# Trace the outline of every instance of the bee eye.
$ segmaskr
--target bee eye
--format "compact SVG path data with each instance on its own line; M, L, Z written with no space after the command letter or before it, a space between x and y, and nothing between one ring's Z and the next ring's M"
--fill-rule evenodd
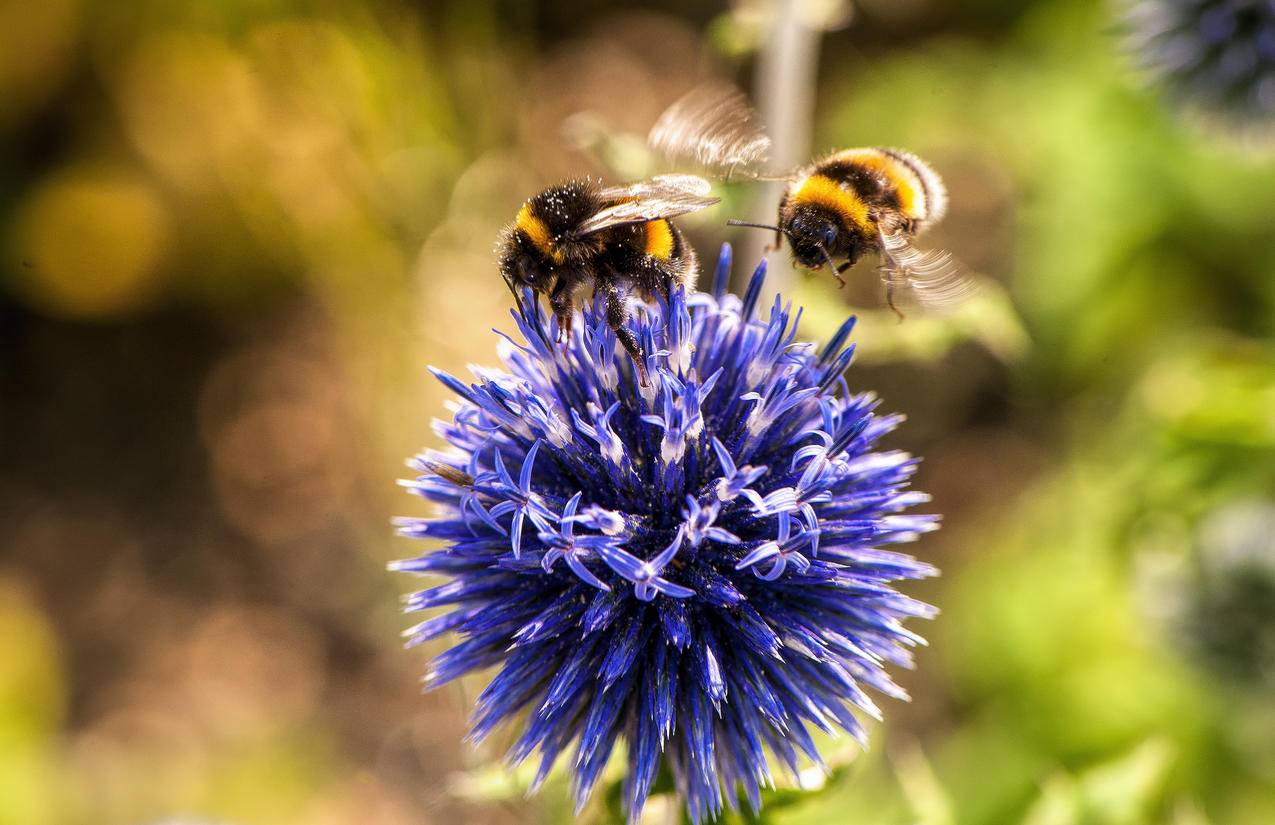
M830 225L823 228L822 232L820 234L821 241L825 249L831 249L837 237L837 229L833 226Z

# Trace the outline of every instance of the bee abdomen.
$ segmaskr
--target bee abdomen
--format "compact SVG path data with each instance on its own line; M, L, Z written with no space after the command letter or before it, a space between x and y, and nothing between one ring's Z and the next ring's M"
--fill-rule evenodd
M670 223L664 222L669 226L673 244L671 277L675 285L685 286L687 293L696 290L699 271L699 262L693 247L687 242L681 231Z
M929 165L913 154L900 150L872 147L841 150L815 165L814 171L840 179L862 192L866 199L878 205L895 210L914 225L920 226L939 221L946 210L946 193L940 178Z
M644 235L645 253L659 260L668 260L672 258L677 250L678 244L675 239L673 227L667 220L660 219L649 221L644 224Z
M914 154L901 150L889 148L879 150L904 167L914 175L923 198L924 216L916 218L930 224L938 222L944 217L947 207L947 192L941 178L930 165Z

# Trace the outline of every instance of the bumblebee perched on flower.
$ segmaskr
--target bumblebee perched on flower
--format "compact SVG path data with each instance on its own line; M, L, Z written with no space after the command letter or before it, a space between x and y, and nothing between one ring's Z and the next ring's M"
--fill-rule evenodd
M632 294L648 301L658 294L667 298L672 288L681 285L693 291L698 274L698 261L693 249L670 219L717 203L719 199L708 196L712 186L704 179L690 175L666 175L623 186L606 187L590 179L573 180L551 187L527 200L500 239L499 270L516 298L520 287L529 287L536 296L545 292L558 323L558 340L568 340L577 292L589 283L604 297L607 323L636 365L643 387L648 384L644 355L636 336L624 325L629 316L628 300Z
M868 251L878 255L887 304L902 317L895 300L904 292L924 309L937 310L957 303L972 291L972 282L951 254L943 250L922 251L911 244L914 238L945 215L948 195L939 175L919 157L902 150L872 147L841 150L783 177L769 179L754 170L763 163L770 144L742 93L728 87L706 86L693 90L668 109L653 128L647 142L671 158L684 158L722 170L728 177L740 171L747 177L788 181L778 209L776 225L731 220L730 224L776 231L776 249L787 237L795 265L819 271L826 263L841 286L846 283L840 275Z

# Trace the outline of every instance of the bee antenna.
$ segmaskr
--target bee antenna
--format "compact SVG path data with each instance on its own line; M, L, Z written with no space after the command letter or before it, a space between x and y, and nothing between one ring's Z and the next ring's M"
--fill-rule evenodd
M779 232L787 234L780 226L772 225L731 219L727 221L727 225L753 228Z

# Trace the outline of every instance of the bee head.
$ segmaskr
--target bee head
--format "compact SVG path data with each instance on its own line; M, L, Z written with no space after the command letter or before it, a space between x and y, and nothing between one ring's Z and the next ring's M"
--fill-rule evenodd
M515 241L507 246L500 258L500 272L505 279L512 287L527 287L538 293L550 291L557 280L553 265L541 256L520 248L520 244Z
M506 229L498 248L499 268L502 276L512 288L527 287L538 293L551 291L557 277L556 247L546 225L525 205L518 215L516 222Z
M832 259L845 258L852 262L862 253L856 237L844 229L840 217L828 210L812 206L803 206L795 211L783 229L789 240L795 262L801 266L811 269L820 269Z

